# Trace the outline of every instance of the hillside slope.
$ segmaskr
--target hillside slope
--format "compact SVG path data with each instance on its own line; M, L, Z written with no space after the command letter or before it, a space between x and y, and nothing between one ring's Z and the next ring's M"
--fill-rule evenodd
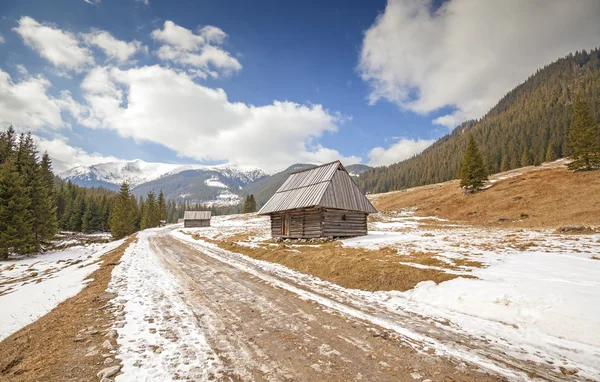
M479 121L468 121L459 126L450 134L443 137L419 155L391 166L375 168L362 174L357 182L363 190L373 193L383 192L447 181L456 177L469 133L473 134L482 152L490 173L509 170L531 164L536 164L560 158L568 155L567 136L572 113L572 103L578 91L583 91L585 98L589 101L596 119L600 119L600 50L596 49L588 53L581 52L562 58L538 71L523 83L508 93Z
M564 159L539 166L531 166L497 174L491 178L493 186L475 194L466 195L460 187L458 180L381 194L375 194L368 196L379 211L385 211L403 208L415 208L420 216L435 216L453 221L460 221L475 225L490 226L533 228L553 228L581 225L600 228L600 171L574 173L566 169Z

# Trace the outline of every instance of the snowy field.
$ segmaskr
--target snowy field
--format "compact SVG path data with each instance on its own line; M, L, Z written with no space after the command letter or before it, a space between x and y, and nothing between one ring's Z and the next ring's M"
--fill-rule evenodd
M124 241L117 241L105 244L92 244L84 246L73 246L66 250L47 253L18 260L4 261L0 263L0 341L46 314L61 302L81 291L87 282L86 278L99 267L98 260L105 253L119 246Z
M511 325L530 335L550 336L600 347L600 259L594 259L600 255L600 234L590 235L562 235L547 231L492 229L488 230L454 225L438 219L433 229L420 226L430 218L417 218L410 210L384 216L381 222L373 222L368 236L343 240L344 246L375 249L385 246L395 248L400 255L420 252L433 253L437 259L452 264L457 260L475 261L483 264L475 266L464 265L452 268L466 271L478 279L457 278L437 285L433 282L422 282L415 288L402 294L403 298L441 308ZM406 265L439 269L439 267L404 262Z
M505 348L507 354L526 360L549 363L566 372L578 370L577 376L600 380L600 259L600 234L584 235L561 235L548 230L488 229L470 227L436 218L417 217L411 210L375 214L368 236L342 240L343 246L373 250L385 247L395 248L399 255L398 261L410 266L443 270L449 273L471 275L477 279L457 278L437 285L431 281L420 282L414 289L404 292L379 292L347 291L386 310L409 312L450 324L448 330L480 338ZM211 228L192 231L212 240L244 233L249 234L249 239L237 243L246 246L268 245L268 219L260 217L227 216L213 218ZM412 253L429 253L443 265L425 265L410 261ZM190 236L176 233L181 240L193 240Z

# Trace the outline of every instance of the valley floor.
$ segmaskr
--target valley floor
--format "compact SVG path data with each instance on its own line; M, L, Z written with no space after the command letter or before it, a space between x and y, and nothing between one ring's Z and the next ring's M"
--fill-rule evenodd
M115 347L103 355L118 362L114 377L116 381L215 380L441 381L528 380L600 380L600 234L566 235L539 229L480 228L429 216L417 216L411 208L373 214L368 236L329 243L290 242L276 243L269 239L268 218L246 215L214 217L210 228L184 229L179 225L139 232L114 264L110 280L104 287L110 300L97 308L99 312L111 312L112 321L104 325L100 334L106 334ZM94 354L86 369L106 370L91 334L88 341L74 344ZM7 358L0 361L0 378L27 374ZM11 267L0 267L0 277L17 280L16 269L28 270L29 265ZM81 259L92 263L97 256L82 255ZM389 284L390 273L403 282ZM95 380L95 372L80 380ZM20 289L15 283L13 288L3 298ZM91 319L94 307L82 316ZM0 355L9 344L0 342ZM6 340L17 341L20 331ZM84 326L73 333L87 333ZM89 297L76 303L86 305Z

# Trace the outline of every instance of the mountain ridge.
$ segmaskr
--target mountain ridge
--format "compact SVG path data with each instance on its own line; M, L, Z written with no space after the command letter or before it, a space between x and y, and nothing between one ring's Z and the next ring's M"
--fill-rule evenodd
M254 166L236 165L231 164L209 165L186 164L180 165L155 162L146 162L139 159L128 161L117 161L85 166L77 166L58 174L61 178L83 187L101 187L117 190L122 182L127 181L132 187L132 192L136 197L145 196L151 191L163 190L166 198L172 200L186 200L197 203L202 203L208 206L227 206L241 203L243 196L254 193L259 205L264 204L288 177L290 173L316 166L317 164L296 163L279 172L269 173ZM361 164L345 166L354 177L371 167Z

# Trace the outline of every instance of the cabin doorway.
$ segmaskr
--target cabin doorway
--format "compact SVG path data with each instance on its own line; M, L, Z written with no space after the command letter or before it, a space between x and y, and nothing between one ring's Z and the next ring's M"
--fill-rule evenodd
M282 221L283 221L282 232L283 236L289 236L290 234L291 215L289 214L284 214Z

